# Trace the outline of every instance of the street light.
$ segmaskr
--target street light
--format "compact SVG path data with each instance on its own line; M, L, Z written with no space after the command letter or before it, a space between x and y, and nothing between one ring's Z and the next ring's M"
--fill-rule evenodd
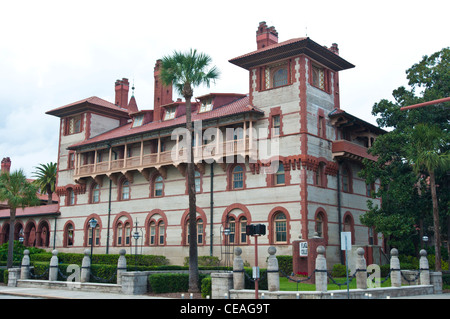
M91 254L90 259L91 257L91 264L92 262L93 249L94 239L94 230L96 227L98 222L97 221L95 218L93 218L89 220L89 224L91 228Z
M135 271L137 271L137 244L140 237L141 237L138 231L137 227L138 223L136 219L135 226L135 232L133 233L133 237L135 240Z
M429 239L428 236L427 237L426 235L422 237L422 239L425 244L425 250L427 250L427 243Z

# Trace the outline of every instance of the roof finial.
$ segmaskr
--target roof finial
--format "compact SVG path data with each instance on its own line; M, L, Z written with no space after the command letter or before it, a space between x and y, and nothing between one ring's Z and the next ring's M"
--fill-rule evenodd
M133 80L132 93L132 97L134 97L134 89L135 91L134 78Z

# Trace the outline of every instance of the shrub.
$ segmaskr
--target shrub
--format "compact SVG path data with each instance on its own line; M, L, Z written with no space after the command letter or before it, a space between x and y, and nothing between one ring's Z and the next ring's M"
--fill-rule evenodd
M169 274L155 274L149 275L148 281L149 283L149 289L151 292L158 293L184 292L187 292L189 288L189 274L167 273ZM199 284L207 275L203 274L199 274Z
M281 255L276 257L278 261L278 264L280 272L280 276L289 275L293 272L293 257L289 255Z
M212 290L212 281L210 276L206 277L201 280L201 294L202 298L206 298L206 296L211 296Z
M346 266L341 264L334 264L332 270L331 276L334 277L346 277Z
M220 265L220 262L218 257L216 256L198 256L198 266L211 267L216 267ZM189 266L189 257L185 257L184 260L184 266Z

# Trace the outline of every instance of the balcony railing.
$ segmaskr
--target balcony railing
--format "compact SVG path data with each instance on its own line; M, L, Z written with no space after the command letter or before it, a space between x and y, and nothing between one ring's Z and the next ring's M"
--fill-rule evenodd
M377 160L377 157L372 155L367 152L368 148L364 146L351 142L347 140L337 140L332 143L332 154L334 158L339 157L352 159L360 161L365 158L375 161Z
M147 154L143 154L142 149L140 155L126 158L98 162L91 164L81 164L80 158L83 153L77 153L77 158L74 173L74 178L79 178L126 171L135 169L140 170L152 167L158 168L165 165L178 165L181 163L187 163L187 149L183 148L179 148L176 144L171 150L155 153ZM197 163L203 160L213 160L217 161L226 157L239 155L244 157L249 156L254 157L255 149L251 144L249 138L227 141L220 143L202 145L193 147L194 162Z

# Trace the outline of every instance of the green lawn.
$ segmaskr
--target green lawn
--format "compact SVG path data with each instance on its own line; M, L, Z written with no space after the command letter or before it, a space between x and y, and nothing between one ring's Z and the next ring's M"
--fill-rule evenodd
M316 287L314 284L310 284L302 282L297 284L297 283L289 280L285 277L280 277L280 291L315 291ZM327 287L328 290L333 290L346 289L347 285L342 285L340 286L336 284L329 283ZM350 283L349 288L352 289L356 289L356 279L354 278ZM347 278L334 278L335 281L339 283L345 283ZM389 279L380 286L382 287L390 287L391 285L390 279Z

